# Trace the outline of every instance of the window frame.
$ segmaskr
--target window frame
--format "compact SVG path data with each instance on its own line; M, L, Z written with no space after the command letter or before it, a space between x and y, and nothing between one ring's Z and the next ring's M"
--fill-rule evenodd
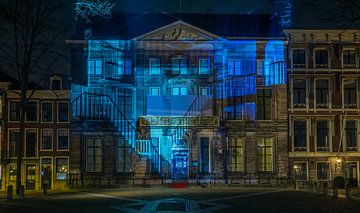
M149 74L152 75L160 75L161 73L161 59L159 58L150 58L149 61ZM151 71L153 71L152 67L153 68L153 64L152 61L156 61L157 60L159 61L158 66L159 67L154 67L155 68L157 69L158 68L158 73L154 73Z
M149 87L149 95L152 96L160 96L161 95L160 91L160 87ZM158 92L157 95L152 94L153 89L157 89Z
M41 111L40 113L41 121L39 122L44 123L53 123L54 121L54 102L52 101L41 101ZM52 120L51 122L47 122L43 121L43 103L51 103L51 120Z
M39 145L38 147L39 136L38 132L39 132L37 128L25 128L25 132L24 136L25 140L23 141L25 141L24 145L23 149L24 147L24 153L23 151L24 158L37 158L39 154L39 148L38 150ZM29 131L30 129L31 131L35 130L35 134L36 134L34 149L35 149L35 156L27 156L27 143L28 145L27 141L28 137L27 139L27 131Z
M202 96L207 96L211 95L210 88L211 87L199 87L198 91L199 89L199 95ZM201 91L203 90L206 89L207 91L207 95L203 95Z
M70 123L70 102L67 100L61 100L57 101L57 123ZM59 104L61 103L67 103L68 108L67 113L67 121L61 121L59 120L60 116L59 117L60 113L60 109Z
M314 48L313 53L313 65L314 69L329 69L330 67L331 60L330 53L329 49L327 48ZM327 63L325 64L317 64L316 59L316 52L318 51L326 51L327 53Z
M184 96L189 95L188 92L188 87L180 86L172 86L171 89L171 95L174 96ZM174 94L174 89L175 89L177 88L179 90L178 94ZM185 88L186 90L186 94L183 95L182 93L182 89Z
M63 90L63 82L61 77L57 76L52 76L54 77L50 77L50 89L53 90ZM53 86L53 81L58 81L60 82L60 86L59 89L54 89Z
M331 131L332 133L331 124L331 120L327 119L323 118L325 119L319 119L315 120L315 133L314 137L315 141L314 145L315 149L315 152L331 152L332 150L332 136ZM327 122L327 132L328 142L327 140L328 146L324 148L326 149L320 150L319 151L318 140L318 122Z
M273 173L275 164L274 163L274 141L272 137L261 137L256 139L256 167L258 172L265 173ZM267 164L268 166L267 157L271 156L271 171L267 170ZM267 154L267 148L269 148L270 146L267 145L268 139L271 141L271 154ZM264 156L259 154L259 149L262 149L264 152ZM265 158L265 163L262 163L260 164L260 158L261 156L264 160ZM258 143L263 142L263 146L258 145L260 144ZM260 167L261 164L262 165L261 170ZM264 167L265 164L265 169Z
M54 133L53 129L49 128L44 128L40 130L40 151L51 151L53 150L54 140ZM50 131L51 133L51 149L43 149L43 131Z
M317 109L327 109L331 108L331 100L332 102L331 95L331 80L327 78L317 78L315 79L314 80L314 107ZM319 104L317 102L317 89L318 91L317 85L318 85L317 81L323 81L326 80L327 82L327 87L328 93L327 91L328 98L327 103L326 103L326 107L322 107L322 105L325 105L325 104L318 106ZM323 89L322 87L321 89Z
M21 115L21 105L20 107L21 101L19 100L9 100L8 103L9 101L8 108L8 121L12 123L19 122L20 122L21 118L20 119ZM19 104L19 119L17 120L12 120L11 117L11 103L13 103L16 102Z
M354 119L346 119L345 121L344 119L343 126L345 123L345 127L343 127L345 132L343 139L344 147L344 151L351 152L353 151L356 152L359 150L359 136L360 130L359 132L360 122L358 120ZM354 122L355 126L355 129L351 129L355 131L355 141L356 145L355 147L351 147L351 149L348 149L347 138L348 140L347 133L348 130L347 126L347 122Z
M56 134L57 132L56 137L56 151L70 151L70 132L68 128L59 128L58 130L57 128ZM60 149L59 146L59 132L61 131L67 131L67 149Z
M204 173L206 174L211 173L212 169L211 168L211 142L210 137L202 135L203 136L199 136L199 159L200 163L199 168L200 173ZM204 163L203 164L204 159L203 158L203 154L201 153L207 153L202 151L204 146L202 144L202 138L206 138L207 140L207 148L208 160L207 164L208 168L208 171L203 171L203 167Z
M69 174L70 170L70 160L69 156L55 156L54 161L54 167L53 171L54 170L53 174L55 175L54 179L56 180L54 181L66 181L68 179L67 176ZM57 170L57 160L59 159L67 159L67 165L68 169L67 170L67 174L65 179L58 179L57 174L58 173Z
M358 59L356 49L354 48L344 48L341 53L341 64L343 69L353 69L357 68L357 63ZM344 57L344 55L345 57L344 52L351 52L349 51L354 51L355 58L354 59L354 64L346 64L343 62L345 62Z
M10 156L10 132L13 130L18 132L19 141L21 141L20 134L20 128L8 128L7 133L7 157L11 159L17 159L18 155L19 154L17 150L18 150L18 148L16 144L15 145L14 156ZM23 154L24 156L24 153Z
M185 57L181 56L176 57L172 58L171 69L172 67L172 74L175 75L188 75L190 74L189 69L189 59ZM178 67L175 67L179 70L176 72L174 72L175 68L174 70L175 65L174 67L174 62L175 60L179 60L179 64ZM186 61L186 65L185 69L181 65L181 61L184 60ZM186 70L186 73L184 73L181 71Z
M228 142L227 154L228 160L228 171L232 173L241 173L245 172L245 153L245 138L243 137L229 137ZM232 163L232 159L231 161L233 155L231 155L230 151L232 148L236 150L236 149L240 147L241 151L241 153L235 156L240 158L240 170L238 170L237 171L237 166L234 167L236 168L234 171L232 165L234 165L234 163ZM234 140L235 145L233 146L231 141ZM240 141L240 145L237 144L238 140ZM235 165L238 165L237 161L235 164Z
M292 169L293 179L296 181L308 181L309 179L309 166L307 161L295 161L294 160ZM306 178L304 179L297 179L295 176L295 171L293 170L297 169L295 167L296 165L294 164L305 164L306 166Z
M272 109L272 94L273 92L271 88L259 88L257 89L256 102L256 120L261 121L268 121L272 120L273 116ZM269 106L267 105L266 104L266 99L269 98L270 98L270 113L269 118L266 117L267 113L266 112L266 106ZM262 113L260 118L258 118L258 107L261 106L262 106ZM262 104L258 104L258 101L261 96L261 100ZM266 95L266 91L270 91L270 96ZM258 94L260 94L259 90L260 92L261 90L261 95Z
M102 173L104 168L104 150L103 146L104 141L102 137L90 136L86 138L85 149L85 172L88 173L93 173L95 174ZM90 172L90 169L88 167L88 149L93 149L93 151L99 148L101 152L100 155L100 157L101 167L99 171L95 171L96 169L95 163L93 166L93 169L92 167ZM89 139L94 140L94 145L92 146L88 146L89 140ZM97 146L95 146L95 140L100 140L100 148ZM94 153L93 157L94 161L96 155Z
M87 70L88 70L87 74L90 76L96 76L94 77L102 76L103 74L103 66L104 68L103 64L104 64L102 59L88 59L87 62ZM98 69L97 64L99 61L101 65L101 70L100 68L101 73L97 73L97 67ZM90 70L90 62L93 62L93 66L94 70L93 71L95 72L91 73Z
M291 80L291 103L292 109L298 109L296 110L303 109L308 109L308 105L309 103L308 99L309 95L309 90L308 79L302 78L295 78ZM303 108L301 103L301 106L299 103L299 107L296 107L294 103L294 94L295 96L294 87L294 82L301 80L305 81L305 105Z
M307 53L306 48L293 48L291 51L291 68L294 69L306 69L307 67ZM303 65L301 64L294 64L294 51L304 51L304 62L303 67L299 65ZM297 67L298 66L300 67Z
M199 63L198 70L199 75L203 76L210 75L211 71L211 62L210 58L206 58L202 57L204 58L199 58L198 63ZM201 61L207 61L207 66L208 70L205 73L201 72L202 69L201 65Z
M359 104L358 95L359 87L358 83L359 84L358 80L355 78L345 78L343 79L342 80L342 108L343 110L348 109L354 109L356 110L358 108ZM355 81L355 102L356 106L354 107L348 107L352 105L350 103L349 106L345 106L345 81Z
M36 120L31 120L29 121L27 117L28 117L27 114L27 110L25 110L25 122L28 123L35 123L39 122L40 106L39 101L37 100L30 100L26 103L29 104L31 102L36 103ZM28 108L28 106L25 107Z
M132 59L126 58L122 59L117 59L116 62L116 69L114 75L115 77L130 76L133 74L133 69L132 71L133 65ZM120 68L122 68L122 73L119 72ZM122 66L120 66L120 62L122 62ZM129 65L130 63L130 68L129 68L128 64ZM127 72L130 70L130 73Z
M315 167L316 165L316 171L315 169L316 173L316 180L319 181L330 181L331 179L331 165L329 161L317 161ZM329 171L328 175L328 179L319 179L318 172L318 164L320 163L326 163L328 166L328 173Z
M291 130L292 134L292 152L307 152L309 149L309 121L305 119L299 119L301 118L292 120L292 126ZM299 121L305 122L305 128L306 126L305 135L305 147L300 147L296 148L295 143L295 122L297 122L297 121L301 122ZM303 149L304 148L306 149Z

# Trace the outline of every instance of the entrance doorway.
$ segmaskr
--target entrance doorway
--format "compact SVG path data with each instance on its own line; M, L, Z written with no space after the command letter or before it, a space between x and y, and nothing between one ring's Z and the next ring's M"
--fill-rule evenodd
M345 165L345 177L351 187L357 187L358 185L358 167L357 162L346 162Z
M35 189L36 177L36 165L26 165L26 188L27 190L31 190Z
M42 159L41 160L41 189L42 187L43 189L46 184L46 188L51 189L52 183L52 159L50 158L44 158Z
M187 181L188 179L188 149L186 148L172 148L171 150L172 156L171 154L172 170L172 180L176 182L180 182Z

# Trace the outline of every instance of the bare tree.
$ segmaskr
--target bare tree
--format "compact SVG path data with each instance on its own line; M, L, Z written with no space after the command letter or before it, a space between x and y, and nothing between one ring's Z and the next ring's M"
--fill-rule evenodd
M17 79L19 83L20 109L20 122L19 129L20 141L16 148L17 154L16 192L18 195L23 188L21 177L21 170L23 151L25 140L25 116L29 101L33 95L37 87L50 76L56 73L62 75L66 75L64 68L66 48L64 40L68 37L71 32L69 25L69 15L66 15L67 6L71 5L71 1L59 0L9 0L4 2L0 3L0 38L0 61L2 61L2 69Z

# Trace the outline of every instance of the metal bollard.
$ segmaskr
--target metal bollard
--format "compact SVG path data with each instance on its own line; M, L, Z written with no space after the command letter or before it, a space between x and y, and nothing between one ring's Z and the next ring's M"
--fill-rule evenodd
M13 199L13 186L11 185L10 184L7 188L7 200L10 201Z

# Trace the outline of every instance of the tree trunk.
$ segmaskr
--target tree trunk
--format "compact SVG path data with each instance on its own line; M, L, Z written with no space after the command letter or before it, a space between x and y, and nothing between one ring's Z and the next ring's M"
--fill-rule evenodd
M20 187L22 187L22 165L23 149L25 141L25 115L27 104L27 82L26 77L25 79L21 79L21 92L20 97L21 95L20 110L20 123L19 136L20 138L19 143L17 147L17 165L16 184L16 194L20 196Z

